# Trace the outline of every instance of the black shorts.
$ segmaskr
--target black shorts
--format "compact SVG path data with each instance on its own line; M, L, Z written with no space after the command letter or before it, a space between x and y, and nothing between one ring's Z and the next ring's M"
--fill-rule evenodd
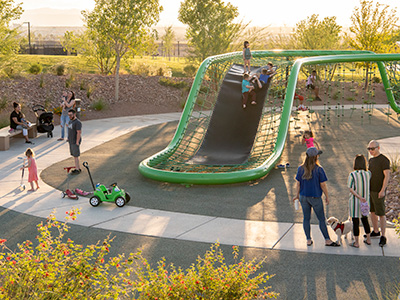
M312 88L310 89L315 89L315 85L311 84L310 84L306 86L308 90L309 89Z
M370 211L375 213L375 215L380 216L385 216L385 197L379 198L378 197L379 192L375 192L371 191L370 194Z
M80 145L72 144L70 142L70 152L71 156L75 157L79 157L80 155Z

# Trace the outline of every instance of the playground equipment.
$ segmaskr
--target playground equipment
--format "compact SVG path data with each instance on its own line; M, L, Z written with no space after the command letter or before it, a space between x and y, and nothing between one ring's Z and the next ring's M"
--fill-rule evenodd
M283 150L291 120L293 100L299 77L303 77L313 69L317 68L324 93L324 115L324 125L329 125L333 119L339 121L344 115L344 89L349 88L356 94L354 78L356 72L355 63L364 65L362 73L367 84L362 91L363 110L362 116L372 114L374 90L369 80L379 74L383 83L390 108L400 114L400 108L394 99L399 99L400 83L400 54L377 54L361 51L253 51L252 68L255 72L271 61L277 68L277 73L265 94L260 96L255 107L248 106L245 111L241 108L241 104L242 56L241 52L231 53L208 58L200 66L190 92L176 132L170 144L162 151L141 162L139 170L144 176L161 181L190 184L219 184L241 182L257 179L267 174L278 162ZM306 105L310 108L307 115L311 122L313 112L312 99L306 99L310 101Z
M106 188L105 185L98 183L95 186L91 175L88 162L83 162L83 166L87 169L90 180L94 191L93 196L89 198L89 203L94 207L98 206L102 202L114 202L118 207L122 207L129 202L131 198L129 194L124 190L118 187L117 183L112 183L109 188Z

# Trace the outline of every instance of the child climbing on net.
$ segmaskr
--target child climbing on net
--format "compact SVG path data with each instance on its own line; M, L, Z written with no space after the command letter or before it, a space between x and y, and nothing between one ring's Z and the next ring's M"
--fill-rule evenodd
M312 147L316 147L319 151L320 149L320 148L319 144L315 141L313 132L310 130L306 130L303 135L302 145L306 144L307 149Z
M295 92L294 99L297 100L295 99L299 100L299 105L297 109L299 111L306 111L308 109L304 104L304 97L296 93Z
M254 85L250 83L250 79L251 79L249 74L245 73L243 76L242 85L242 103L243 109L245 109L247 105L247 101L249 96L251 97L251 103L252 105L256 105L256 94L254 90Z

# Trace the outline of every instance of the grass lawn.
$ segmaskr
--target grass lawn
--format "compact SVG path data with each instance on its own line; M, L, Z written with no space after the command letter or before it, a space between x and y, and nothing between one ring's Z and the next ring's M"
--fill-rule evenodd
M62 56L40 55L17 55L13 65L15 69L21 72L26 72L32 64L39 63L43 66L43 73L55 73L55 68L59 65L65 65L69 72L94 74L99 73L95 65L87 63L86 58L81 56ZM186 58L170 58L145 56L143 57L137 56L133 58L129 58L122 62L121 67L121 73L135 73L135 66L142 68L145 66L150 69L157 69L161 67L171 69L173 76L184 76L183 68L187 65L190 64Z

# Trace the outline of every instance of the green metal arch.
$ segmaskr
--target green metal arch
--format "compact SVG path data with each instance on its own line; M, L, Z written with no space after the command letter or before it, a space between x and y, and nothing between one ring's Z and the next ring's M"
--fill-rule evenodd
M170 156L179 144L185 131L191 114L203 79L208 66L212 63L219 60L224 60L242 55L241 52L230 53L207 58L200 66L195 78L178 126L174 136L169 145L162 151L142 161L139 166L139 170L142 175L155 180L175 183L194 184L222 184L243 182L257 179L266 175L273 169L282 154L286 140L295 90L300 69L302 65L311 65L325 63L356 62L376 62L378 66L389 103L394 111L400 114L400 107L396 104L383 61L400 61L400 54L374 54L370 52L362 51L252 51L253 57L305 57L295 61L290 72L284 104L275 147L272 153L262 165L253 169L222 173L189 173L160 170L152 167L152 165L163 159Z

